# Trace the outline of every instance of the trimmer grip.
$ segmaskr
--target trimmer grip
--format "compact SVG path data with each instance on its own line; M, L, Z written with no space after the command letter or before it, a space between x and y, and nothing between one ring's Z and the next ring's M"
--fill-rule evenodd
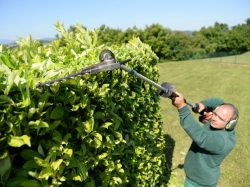
M174 98L179 96L172 90L174 90L174 86L171 84L167 82L165 82L161 84L161 88L162 87L166 89L159 90L159 95L163 97L169 98L171 98L169 99Z
M195 103L192 107L192 111L195 113L199 113L200 108L198 103Z

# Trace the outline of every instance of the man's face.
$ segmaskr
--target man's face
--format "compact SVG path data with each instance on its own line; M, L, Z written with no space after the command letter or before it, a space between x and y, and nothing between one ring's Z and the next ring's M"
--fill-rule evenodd
M215 111L213 113L211 120L211 125L213 128L220 129L224 129L226 125L230 120L233 115L233 112L231 108L227 106L223 106L223 105L215 109Z

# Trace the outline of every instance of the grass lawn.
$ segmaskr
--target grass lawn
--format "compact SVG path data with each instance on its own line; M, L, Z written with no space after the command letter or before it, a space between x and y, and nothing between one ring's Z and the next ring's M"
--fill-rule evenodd
M171 62L161 63L158 65L160 74L160 78L159 83L166 82L174 83L176 91L183 93L186 99L190 102L194 103L209 97L218 97L223 98L226 102L230 102L236 105L239 110L239 116L240 116L237 127L237 145L229 155L222 163L220 180L218 186L222 187L249 186L250 184L250 149L248 145L250 142L250 127L248 127L250 120L250 52L240 55L227 57L198 60L194 60L178 62ZM184 172L180 166L184 163L184 159L191 142L191 140L180 126L177 111L172 105L170 100L162 97L160 102L163 121L163 129L166 134L172 141L167 153L171 163L171 169L172 171L169 186L183 186Z

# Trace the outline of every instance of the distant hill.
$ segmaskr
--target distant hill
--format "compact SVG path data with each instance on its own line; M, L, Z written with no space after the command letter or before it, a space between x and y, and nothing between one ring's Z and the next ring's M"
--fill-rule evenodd
M3 45L7 45L11 47L13 47L17 46L16 41L14 40L4 39L0 39L0 46L2 44ZM56 38L43 38L41 39L36 39L34 40L39 40L43 43L45 44L50 42Z
M16 42L14 40L4 39L0 39L0 44L11 44Z
M191 36L192 35L194 31L184 30L185 31L178 30L173 31L176 32L183 32Z
M37 39L39 40L43 43L48 43L52 41L53 40L55 40L55 38L43 38L41 39Z

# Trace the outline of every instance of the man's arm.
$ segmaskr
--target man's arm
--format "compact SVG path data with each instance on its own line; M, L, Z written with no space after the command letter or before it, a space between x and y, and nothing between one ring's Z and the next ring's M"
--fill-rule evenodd
M178 97L172 98L172 103L178 110L180 119L180 123L183 128L186 132L196 144L202 148L206 149L208 151L215 153L222 151L224 147L225 143L225 141L223 137L220 133L209 131L201 127L199 123L195 120L191 112L185 102L184 99L183 95L180 93L176 92L178 95ZM206 103L210 106L219 106L221 101L219 98L219 100L215 99L216 100L212 99L213 100L205 100L205 105Z
M182 127L194 142L200 147L208 151L215 153L222 151L225 145L225 141L223 137L220 133L209 131L201 127L198 121L195 120L191 112L188 107L189 106L185 106L180 109L178 109L180 119L180 123Z
M224 101L222 99L218 98L211 98L203 100L200 102L206 107L212 108L213 110L224 103Z

